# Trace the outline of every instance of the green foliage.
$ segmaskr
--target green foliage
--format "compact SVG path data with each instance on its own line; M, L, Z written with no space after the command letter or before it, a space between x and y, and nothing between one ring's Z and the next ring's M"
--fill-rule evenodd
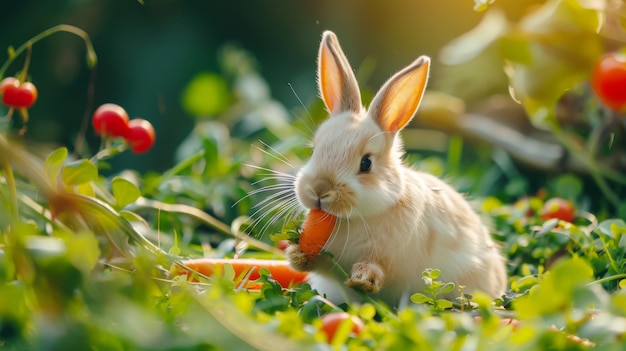
M220 54L223 72L197 76L189 85L181 102L191 116L203 117L177 151L177 164L162 174L138 174L128 170L108 176L101 174L105 159L121 151L115 143L106 143L92 159L75 159L64 146L51 151L44 159L13 141L11 129L0 132L0 348L9 350L42 349L171 350L295 350L308 349L377 350L396 349L445 350L518 350L623 349L626 312L626 223L609 211L593 214L586 211L587 187L578 175L564 174L553 178L535 196L527 196L530 181L502 159L481 158L487 165L468 165L461 161L468 147L460 137L450 139L447 154L408 157L423 169L450 176L457 184L475 184L488 196L477 200L506 256L510 283L506 295L493 299L479 292L472 296L464 295L462 286L438 280L442 272L437 267L415 274L426 283L424 291L413 291L409 302L392 311L370 295L361 302L336 306L305 284L284 288L263 268L258 279L250 281L250 271L237 275L230 264L209 277L194 273L190 282L172 268L185 258L199 256L282 258L272 241L297 238L298 214L274 216L281 208L262 202L274 193L256 192L262 185L277 185L269 169L293 174L308 151L300 130L308 130L325 115L320 104L310 107L307 117L292 121L285 108L272 98L266 83L255 70L251 56L237 47L226 47ZM575 1L551 2L527 21L538 21L554 41L566 41L576 32L587 42L593 17ZM548 42L529 41L527 34L539 27L521 27L524 31L494 36L518 72L528 72ZM342 329L331 346L320 332L323 314L343 310L361 319L366 327L358 336ZM578 208L573 223L541 218L540 209L550 197L568 198ZM574 64L554 73L560 77L581 69L592 52L571 54ZM533 89L523 90L530 100L550 82L545 80ZM536 99L547 106L555 102L549 97ZM480 55L481 50L464 47L465 53ZM475 1L478 10L494 1ZM570 54L572 42L561 48Z
M556 123L555 106L565 91L585 81L593 65L603 52L602 40L597 34L602 15L595 9L583 7L578 0L553 0L547 2L542 8L525 17L512 32L505 35L502 51L504 59L512 62L508 71L511 86L517 99L522 102L533 122L537 125L547 125ZM520 56L520 48L525 52Z
M76 161L66 164L62 169L61 175L63 183L69 186L74 186L83 184L91 181L95 181L98 176L98 171L96 166L88 160L84 159Z
M451 292L455 289L455 284L450 282L445 283L437 280L441 273L441 271L437 269L428 269L422 273L422 279L424 280L426 287L423 292L426 294L420 293L414 293L410 298L412 302L420 304L430 304L435 311L442 311L450 308L453 306L453 302L445 299L438 299L439 295L447 294Z
M227 108L231 99L229 90L225 82L221 76L213 73L202 73L194 77L183 93L182 102L183 106L190 115L200 117L209 117L224 112Z
M141 195L140 190L131 182L121 177L114 177L111 181L111 188L113 196L115 197L116 205L119 208L123 208L127 205L135 202Z
M597 33L602 23L602 11L596 7L583 5L579 0L551 0L529 13L517 23L510 23L499 9L494 9L484 15L483 20L476 28L450 43L444 50L444 62L452 64L462 64L482 56L483 61L491 60L490 49L496 49L503 69L508 77L510 89L516 100L522 103L533 123L544 128L551 128L556 122L556 104L566 91L578 85L587 79L592 67L604 51L603 40Z

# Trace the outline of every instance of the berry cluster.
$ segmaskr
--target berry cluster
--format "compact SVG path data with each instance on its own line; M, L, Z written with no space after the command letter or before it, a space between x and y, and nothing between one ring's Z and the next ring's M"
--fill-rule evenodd
M38 93L34 84L30 82L20 82L16 77L7 77L0 82L0 94L2 94L2 102L7 106L18 109L25 108L29 108L37 101Z
M92 119L92 125L97 134L106 138L114 138L121 137L127 142L131 151L135 153L144 153L151 149L154 144L156 138L154 129L151 123L144 119L138 118L130 120L126 111L119 105L110 103L106 103L97 108L94 113Z

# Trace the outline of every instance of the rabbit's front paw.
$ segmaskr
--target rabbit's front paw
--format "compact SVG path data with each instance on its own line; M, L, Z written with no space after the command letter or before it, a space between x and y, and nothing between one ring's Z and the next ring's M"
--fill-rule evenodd
M357 262L352 267L349 278L345 283L348 287L357 288L366 292L376 293L382 288L384 280L384 274L382 269L378 264L371 262Z
M294 244L288 246L285 250L286 255L288 260L293 268L299 271L307 272L313 270L313 263L314 259L302 252L299 244Z

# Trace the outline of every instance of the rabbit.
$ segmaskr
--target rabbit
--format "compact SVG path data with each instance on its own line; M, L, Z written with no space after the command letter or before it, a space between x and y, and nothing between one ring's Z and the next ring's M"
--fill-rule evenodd
M336 216L336 225L324 248L330 255L322 254L313 258L303 254L298 244L291 244L286 250L287 259L296 270L309 272L311 286L332 301L339 303L360 299L353 289L357 289L391 306L397 306L411 294L423 290L422 272L430 267L441 270L440 280L464 286L463 292L481 291L495 298L504 293L507 280L504 259L480 217L471 207L465 198L445 182L432 175L411 169L403 163L403 145L399 132L410 122L417 110L427 83L430 61L427 56L421 56L389 79L376 94L368 109L363 107L356 78L335 34L325 30L319 49L318 66L318 86L321 97L330 115L318 128L314 136L312 154L295 176L294 189L298 202L307 209L320 209ZM459 296L458 290L445 295L452 299Z

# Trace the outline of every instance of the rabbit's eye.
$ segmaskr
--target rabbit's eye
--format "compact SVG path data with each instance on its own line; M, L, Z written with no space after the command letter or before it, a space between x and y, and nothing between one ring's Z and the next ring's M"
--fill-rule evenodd
M360 172L362 173L369 172L371 169L372 165L371 156L370 155L367 155L363 156L360 162Z

